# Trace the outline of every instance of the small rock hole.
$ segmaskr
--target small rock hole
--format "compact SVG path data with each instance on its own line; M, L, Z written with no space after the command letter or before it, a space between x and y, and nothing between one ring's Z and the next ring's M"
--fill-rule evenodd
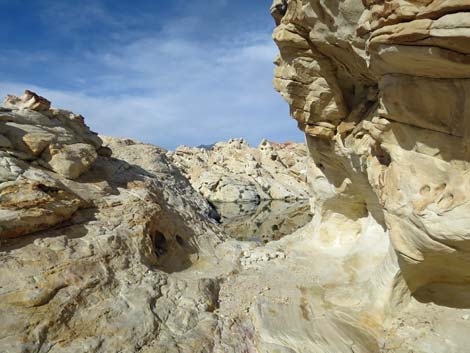
M175 237L178 244L182 247L186 246L185 245L185 242L183 238L181 236L177 235L175 236L177 237Z
M441 193L447 188L447 184L445 183L444 183L440 184L440 185L436 187L435 192L437 193Z
M452 206L454 198L454 195L451 193L446 193L438 202L439 207L443 208L444 209L450 208Z
M50 195L58 193L60 190L60 189L55 187L49 186L47 186L43 184L39 184L35 186L38 187L36 188L43 192Z
M429 194L431 190L430 186L428 185L423 186L420 190L420 194L424 196Z
M375 146L372 151L372 155L376 157L380 164L381 164L388 167L391 163L392 162L390 154L383 149L380 145L375 145Z
M167 250L167 241L165 237L162 233L157 231L154 235L153 239L154 247L155 254L159 257L165 254Z

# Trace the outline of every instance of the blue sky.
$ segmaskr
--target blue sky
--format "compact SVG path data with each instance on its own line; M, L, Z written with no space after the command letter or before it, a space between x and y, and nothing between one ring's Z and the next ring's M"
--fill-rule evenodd
M206 144L235 137L244 137L252 144L258 144L263 137L277 141L302 141L303 137L293 120L289 118L288 106L272 87L273 61L278 51L270 38L274 24L269 14L270 0L77 0L30 0L26 2L15 0L0 0L2 19L0 23L0 40L2 47L0 58L0 95L21 94L24 89L31 89L51 100L55 107L69 109L84 116L93 130L102 134L133 138L171 149L181 144L192 145Z

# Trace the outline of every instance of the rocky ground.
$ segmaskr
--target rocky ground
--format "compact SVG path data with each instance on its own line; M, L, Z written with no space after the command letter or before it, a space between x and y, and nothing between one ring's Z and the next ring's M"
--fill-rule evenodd
M230 240L210 217L210 205L195 191L164 150L129 140L98 137L85 126L83 116L51 108L48 101L28 91L23 97L8 97L0 110L0 352L189 353L259 353L461 353L469 351L470 308L469 243L469 128L466 94L470 77L468 57L469 1L436 0L341 0L337 1L297 0L275 0L271 9L277 25L273 36L281 52L276 60L275 85L291 106L291 113L307 136L308 157L307 178L312 186L313 219L306 226L280 240L265 244Z
M209 336L218 324L212 308L217 305L217 274L207 276L191 275L188 281L178 279L169 274L183 271L196 263L216 262L215 247L224 238L209 217L210 207L192 188L187 181L165 156L165 151L153 146L135 143L129 140L108 139L104 142L87 128L82 117L67 111L51 109L49 101L28 92L22 97L8 97L0 111L1 152L0 167L0 299L0 352L136 352L156 342L161 351L176 351L175 344L190 346L207 343L196 331L202 330Z
M305 144L291 143L276 143L263 140L257 148L250 147L244 139L233 139L227 142L220 142L205 148L192 148L184 146L178 147L175 152L169 152L168 155L172 161L186 175L192 186L206 198L212 202L259 202L263 200L290 200L309 199L310 193L306 179L307 169L307 150Z

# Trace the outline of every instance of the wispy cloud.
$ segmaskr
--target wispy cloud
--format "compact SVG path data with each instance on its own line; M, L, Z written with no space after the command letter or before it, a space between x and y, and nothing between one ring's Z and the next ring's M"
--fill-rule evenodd
M63 88L43 82L24 80L10 80L0 83L0 94L19 93L25 88L31 88L52 100L55 106L70 109L85 116L89 125L96 131L103 134L129 137L171 148L181 144L196 145L209 143L234 137L246 137L253 145L265 137L277 140L301 140L302 136L288 116L287 106L272 88L272 61L277 51L271 40L269 31L262 27L250 31L240 28L230 34L226 33L215 39L202 38L194 39L194 33L188 34L187 28L199 28L194 24L203 23L207 26L205 19L194 15L195 2L183 2L179 0L174 3L184 13L179 17L162 22L159 31L143 30L132 40L123 42L111 41L100 48L88 51L56 69L68 80L73 83ZM213 11L225 11L230 4L225 0L205 0L197 2L200 7L205 3ZM91 16L108 21L112 27L115 15L106 12L104 7L89 9ZM178 31L184 23L189 24L184 30Z
M95 23L99 23L102 25L120 27L119 21L110 13L106 9L102 3L98 1L88 0L81 0L79 4L75 3L73 7L69 1L47 1L43 2L42 9L40 15L43 21L48 23L49 26L55 29L60 28L62 33L71 31L83 28L85 26L91 26Z

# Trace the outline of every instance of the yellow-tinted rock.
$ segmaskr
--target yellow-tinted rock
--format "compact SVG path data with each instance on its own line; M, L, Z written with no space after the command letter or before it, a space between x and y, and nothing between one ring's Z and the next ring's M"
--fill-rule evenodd
M462 338L459 317L467 314L469 307L470 278L466 270L470 265L469 207L470 125L467 94L470 76L469 45L470 28L470 1L395 0L337 1L292 0L273 36L281 53L276 61L275 86L290 105L291 116L299 121L299 126L306 134L311 159L309 179L313 190L314 219L310 231L300 247L311 247L311 252L326 252L344 260L344 272L352 271L347 264L363 264L371 270L355 293L342 288L356 282L357 278L336 282L335 287L321 297L330 303L328 313L334 313L340 306L351 314L347 320L353 327L342 326L340 318L333 333L314 326L317 337L306 343L307 351L348 352L333 335L339 331L347 337L355 331L358 343L352 350L360 352L412 351L440 353L465 351L469 343L466 337ZM299 351L298 336L286 343L280 329L262 306L258 320L266 350L279 346ZM303 319L311 317L306 303L318 300L314 292L305 291L299 303ZM328 102L342 103L346 108L332 120ZM413 319L427 316L436 319L427 328ZM330 84L328 91L311 83L321 77ZM365 253L377 256L377 262L364 260ZM380 348L367 341L367 337L380 344ZM438 304L426 306L414 300ZM305 325L298 325L296 331L304 330ZM448 340L446 344L438 343L443 337ZM332 123L332 128L321 122Z
M0 239L17 237L36 232L50 228L71 218L75 211L86 204L78 196L63 188L53 185L46 185L41 183L25 180L25 181L2 183L0 187Z

